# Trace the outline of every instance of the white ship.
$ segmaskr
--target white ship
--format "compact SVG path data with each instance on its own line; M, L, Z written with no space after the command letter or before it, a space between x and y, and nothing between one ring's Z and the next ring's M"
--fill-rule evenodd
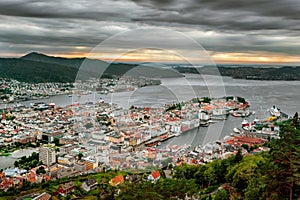
M280 117L281 113L279 107L278 109L275 105L269 110L271 115L276 117Z

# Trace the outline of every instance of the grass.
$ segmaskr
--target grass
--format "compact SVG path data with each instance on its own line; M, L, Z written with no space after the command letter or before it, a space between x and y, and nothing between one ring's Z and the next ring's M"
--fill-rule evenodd
M0 200L14 200L16 198L13 196L2 196L4 197L0 197Z
M10 156L12 154L10 153L1 153L0 156Z
M20 148L13 146L15 147L10 146L6 146L4 147L0 147L3 149L0 149L0 153L13 153L15 151L19 150Z

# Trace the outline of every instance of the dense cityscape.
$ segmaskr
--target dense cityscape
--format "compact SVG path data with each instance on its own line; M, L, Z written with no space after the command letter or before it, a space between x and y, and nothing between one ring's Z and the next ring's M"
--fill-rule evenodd
M6 107L2 109L0 140L1 144L1 156L12 157L16 159L13 165L1 170L1 176L0 189L5 193L15 189L22 188L24 184L43 184L52 181L98 173L104 173L108 171L118 171L133 174L150 174L144 181L157 181L163 172L164 176L172 177L173 169L184 164L199 166L218 160L223 160L240 154L244 156L256 154L271 150L265 144L271 140L279 138L280 125L290 121L290 117L274 106L269 111L271 116L266 119L259 119L255 118L253 122L247 121L248 116L256 113L248 108L250 104L242 97L229 96L220 98L199 97L183 102L167 104L162 107L139 107L132 105L128 110L116 104L106 102L102 99L96 102L90 101L82 104L78 102L64 107L56 106L55 102L47 103L40 102L32 103L28 107L16 102L12 107ZM112 79L101 80L98 84L96 80L85 82L76 83L75 87L71 84L62 84L48 83L40 85L22 83L12 80L3 80L2 85L3 91L8 91L14 99L20 99L21 91L29 90L45 92L45 86L58 95L62 93L69 95L84 95L92 92L92 88L102 88L95 90L104 95L103 91L114 92L116 85L124 90L135 90L134 85L141 85L141 81L134 79L127 79L118 84ZM235 128L223 139L192 147L189 143L181 146L171 144L164 147L160 147L166 140L185 134L189 134L189 130L219 122L227 119L229 115L238 119L244 118L240 126ZM82 182L70 182L63 184L56 190L31 193L23 196L38 199L44 196L70 197L79 195L75 192L79 187L89 192L104 182L92 178ZM105 183L116 187L128 179L128 174L120 174ZM13 83L6 87L5 81ZM104 88L109 85L110 89Z

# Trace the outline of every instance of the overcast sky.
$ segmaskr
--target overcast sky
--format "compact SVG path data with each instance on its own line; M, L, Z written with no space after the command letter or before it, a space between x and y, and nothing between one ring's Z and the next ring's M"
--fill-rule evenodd
M251 62L266 63L273 62L277 63L281 62L300 63L300 0L168 0L101 0L97 1L89 0L54 0L41 2L36 0L0 0L0 57L20 56L32 51L36 51L52 55L58 55L71 57L88 56L90 51L103 41L117 34L131 31L131 39L135 39L134 30L138 28L146 28L149 32L146 39L151 40L151 35L156 36L156 28L165 28L182 34L193 39L205 48L209 55L218 63ZM124 48L115 44L113 48L107 48L103 54L103 59L113 57L114 52ZM174 45L178 48L187 49L184 39L180 38L176 41L171 40L181 45ZM146 61L148 57L140 54L131 59L127 57L128 60L141 60ZM168 41L170 37L166 34L163 40ZM161 41L153 39L153 43Z

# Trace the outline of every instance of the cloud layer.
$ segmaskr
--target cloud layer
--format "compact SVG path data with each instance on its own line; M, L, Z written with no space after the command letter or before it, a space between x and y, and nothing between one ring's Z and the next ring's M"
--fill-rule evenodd
M240 0L228 0L224 1L212 0L124 0L104 0L98 1L76 0L71 2L66 0L55 0L47 2L42 2L35 0L1 0L0 5L0 55L6 55L23 54L30 51L39 51L52 54L67 54L78 55L88 52L104 40L118 33L142 27L149 28L162 27L178 31L194 39L213 55L224 53L247 53L283 55L299 58L300 52L300 0L254 0L250 1Z

